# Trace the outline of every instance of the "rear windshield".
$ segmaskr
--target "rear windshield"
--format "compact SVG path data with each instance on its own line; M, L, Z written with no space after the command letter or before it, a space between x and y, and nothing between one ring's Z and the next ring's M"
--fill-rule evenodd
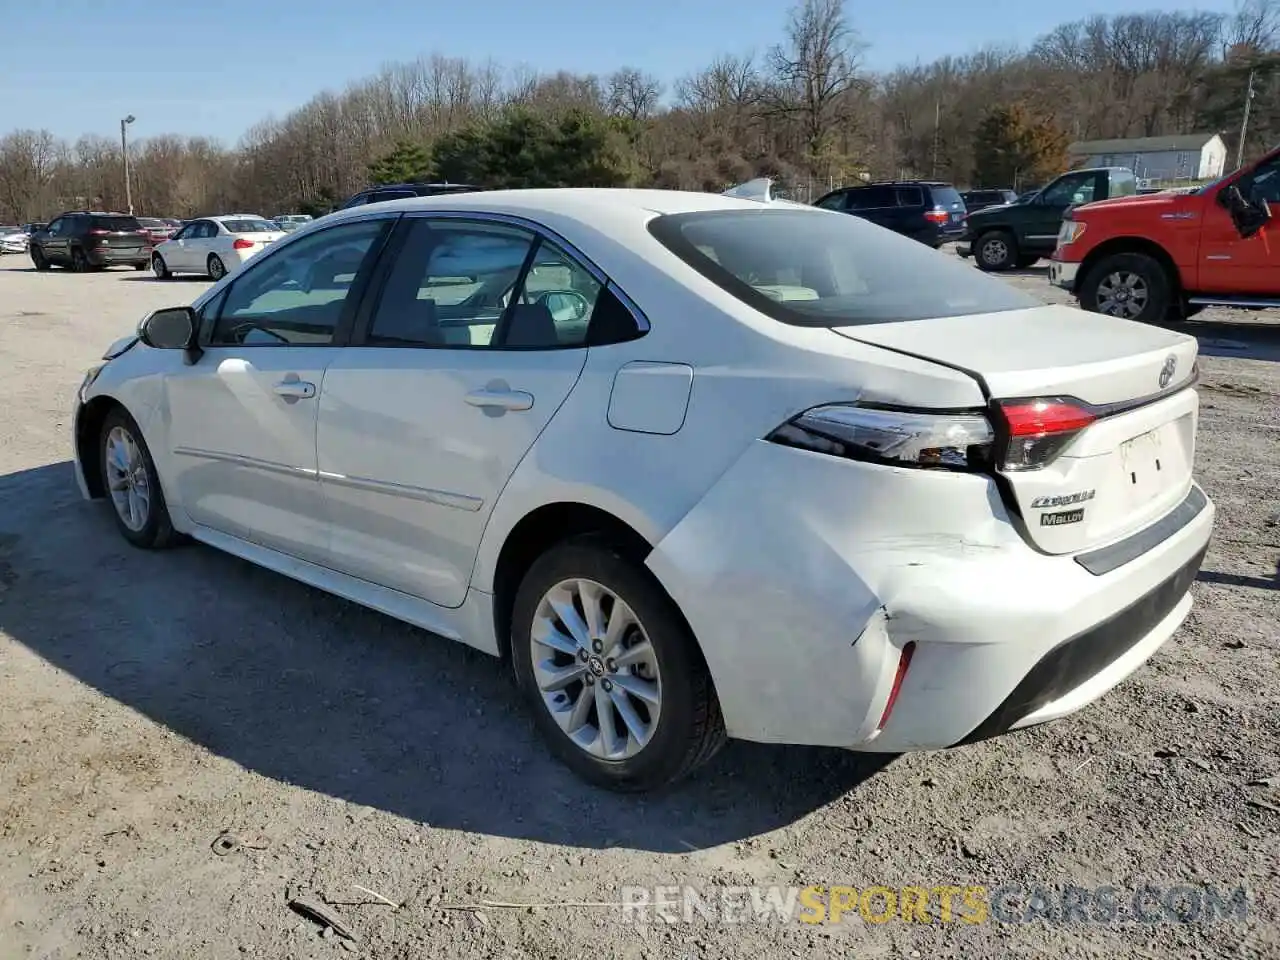
M793 325L830 327L873 324L1024 309L1040 306L1040 301L945 254L856 217L814 209L708 211L660 216L648 224L652 235L684 261L732 295L774 319Z
M279 224L262 219L243 218L245 219L234 219L221 221L224 227L231 233L238 234L251 233L280 232Z
M168 226L165 222L158 219L150 218L139 218L138 223L145 228L162 228Z
M932 199L935 204L949 210L963 208L963 200L960 194L954 187L946 186L931 186Z
M94 216L91 220L91 228L103 230L124 232L141 230L141 225L135 217L129 216Z

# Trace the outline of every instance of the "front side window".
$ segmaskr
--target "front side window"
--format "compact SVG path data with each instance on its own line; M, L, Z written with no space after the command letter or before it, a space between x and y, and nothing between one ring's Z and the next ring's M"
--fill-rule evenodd
M58 218L48 226L47 231L50 235L59 235L64 231L65 222L63 218Z
M1258 166L1249 177L1247 188L1241 191L1251 202L1258 203L1264 200L1271 204L1280 204L1280 158L1276 158Z
M1065 206L1090 202L1094 198L1096 175L1091 172L1063 177L1045 189L1040 196L1040 201L1048 205Z
M842 192L829 195L820 199L815 205L824 209L840 211L845 209L848 194Z
M377 220L346 224L316 233L286 246L251 266L232 284L216 320L210 340L211 345L264 346L298 345L315 346L331 344L341 321L353 306L352 295L358 277L363 275L384 231L388 228L388 220Z
M945 257L911 239L892 234L853 217L826 217L804 210L759 210L708 211L659 216L648 225L654 237L695 269L746 304L779 321L797 325L830 327L883 323L1024 309L1039 306L1041 302L994 278Z

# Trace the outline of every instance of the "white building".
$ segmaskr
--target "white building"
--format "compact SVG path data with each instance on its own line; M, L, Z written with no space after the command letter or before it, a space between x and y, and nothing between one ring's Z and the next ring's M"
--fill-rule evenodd
M1206 179L1220 177L1225 171L1227 148L1218 134L1204 133L1168 136L1076 142L1067 147L1072 167L1095 167L1116 166L1131 169L1138 178L1158 180Z

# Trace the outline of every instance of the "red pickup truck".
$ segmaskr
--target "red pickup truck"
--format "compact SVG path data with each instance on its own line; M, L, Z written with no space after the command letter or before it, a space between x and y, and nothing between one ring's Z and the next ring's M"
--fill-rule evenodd
M1050 281L1075 295L1083 309L1142 322L1161 322L1186 318L1208 305L1257 309L1280 306L1280 222L1272 232L1272 204L1280 204L1280 148L1256 163L1192 191L1123 197L1078 206L1065 214L1050 267Z

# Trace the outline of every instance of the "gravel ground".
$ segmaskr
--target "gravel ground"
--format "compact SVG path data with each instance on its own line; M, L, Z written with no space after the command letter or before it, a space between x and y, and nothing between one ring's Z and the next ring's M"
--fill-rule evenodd
M1280 415L1280 318L1208 311L1186 328L1201 337L1203 374L1199 477L1219 507L1218 531L1199 579L1191 619L1146 667L1083 714L1038 729L943 753L874 760L834 751L732 744L692 782L662 798L626 799L585 788L548 758L496 662L200 546L155 555L127 548L103 507L79 501L67 455L70 406L83 369L149 309L187 300L204 288L202 281L157 282L131 271L35 274L24 257L0 259L0 959L65 958L608 957L1280 956L1280 784L1251 783L1280 775L1280 574ZM625 885L694 885L709 894L748 885L1044 886L1054 901L1067 886L1115 885L1122 912L1116 922L1069 922L1057 913L1002 924L866 922L855 911L840 924L636 923L611 906ZM1248 919L1135 922L1124 908L1143 884L1247 887ZM325 900L359 932L353 943L286 907L293 890ZM1053 300L1042 268L1011 275L1008 281Z

